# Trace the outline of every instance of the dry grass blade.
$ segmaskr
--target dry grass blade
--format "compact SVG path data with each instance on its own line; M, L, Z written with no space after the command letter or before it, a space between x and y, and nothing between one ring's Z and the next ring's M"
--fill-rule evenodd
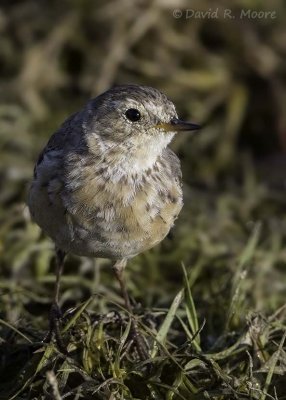
M16 328L9 323L1 319L0 320L0 324L2 324L6 326L10 329L15 332L27 341L27 342L32 343L32 342L29 338Z

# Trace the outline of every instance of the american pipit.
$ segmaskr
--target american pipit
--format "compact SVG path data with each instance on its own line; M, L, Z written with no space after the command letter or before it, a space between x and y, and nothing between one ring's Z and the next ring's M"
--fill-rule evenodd
M52 136L40 155L34 171L34 177L29 194L28 202L32 218L55 242L57 266L55 295L52 310L51 331L58 332L59 298L59 284L66 253L93 257L108 258L114 260L113 268L120 285L127 310L133 315L123 275L127 260L159 243L167 235L182 207L181 169L179 159L167 146L177 131L189 131L199 129L198 125L179 120L173 103L163 94L154 88L134 85L124 85L112 88L94 99L90 100L82 110L70 116Z

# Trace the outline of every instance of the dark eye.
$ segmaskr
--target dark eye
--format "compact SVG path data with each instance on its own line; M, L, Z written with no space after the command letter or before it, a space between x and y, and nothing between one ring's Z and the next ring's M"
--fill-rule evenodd
M141 116L140 112L137 109L131 108L129 109L125 112L126 117L130 120L130 121L135 122L139 120L140 120Z

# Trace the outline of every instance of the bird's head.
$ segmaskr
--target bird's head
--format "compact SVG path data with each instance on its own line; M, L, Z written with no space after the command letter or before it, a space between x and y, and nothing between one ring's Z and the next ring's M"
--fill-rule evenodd
M123 85L114 87L89 102L87 106L87 110L88 116L86 120L85 129L87 133L87 139L90 149L94 150L100 146L100 151L106 150L119 151L121 155L129 158L136 157L146 161L146 165L153 162L163 150L170 142L175 134L180 131L193 131L199 129L199 125L179 120L177 114L174 104L162 93L158 90L151 87L132 85Z

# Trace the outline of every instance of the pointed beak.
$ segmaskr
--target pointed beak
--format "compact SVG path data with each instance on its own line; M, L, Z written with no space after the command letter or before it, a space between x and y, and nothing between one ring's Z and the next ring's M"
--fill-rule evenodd
M170 122L168 123L161 123L157 125L155 125L159 128L161 128L168 132L169 131L190 131L197 130L201 129L201 126L197 124L180 120L176 118L172 118Z

